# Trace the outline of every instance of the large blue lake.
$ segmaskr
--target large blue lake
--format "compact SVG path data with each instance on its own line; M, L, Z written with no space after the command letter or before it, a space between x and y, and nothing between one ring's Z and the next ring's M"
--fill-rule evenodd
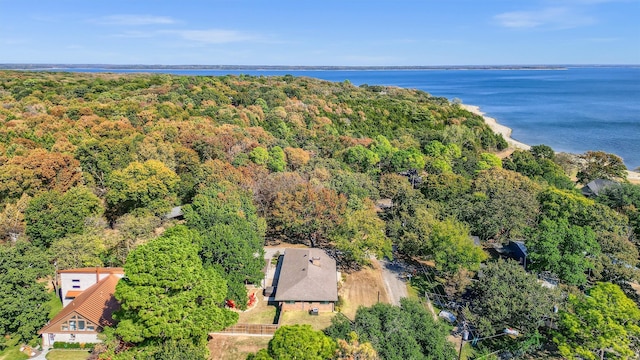
M248 70L244 71L190 70L122 70L76 69L71 71L96 72L100 71L119 72L151 72L184 75L224 75L229 74L306 76L332 81L350 80L354 85L389 85L423 90L433 95L462 100L464 104L477 105L489 116L496 118L498 122L513 129L512 138L531 145L547 144L557 151L580 153L590 150L601 150L621 156L629 169L640 167L640 67L602 67L586 68L580 67L563 70L410 70L374 71L352 70L338 71Z

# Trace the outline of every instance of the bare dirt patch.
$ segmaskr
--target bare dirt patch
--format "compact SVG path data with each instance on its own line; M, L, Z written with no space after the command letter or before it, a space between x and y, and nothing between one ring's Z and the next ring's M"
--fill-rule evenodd
M381 267L375 260L372 267L367 267L355 272L349 274L345 274L345 280L339 290L339 295L343 300L344 303L341 309L342 313L352 319L355 317L356 310L360 306L370 307L378 302L390 303L387 294L381 274Z
M264 348L266 348L271 337L255 336L221 335L211 335L211 336L208 346L210 353L209 359L214 360L244 360L249 353L254 353Z

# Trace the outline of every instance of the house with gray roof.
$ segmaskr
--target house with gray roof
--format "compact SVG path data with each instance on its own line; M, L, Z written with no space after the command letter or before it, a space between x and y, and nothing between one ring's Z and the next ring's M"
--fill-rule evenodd
M281 264L279 277L274 300L279 303L282 311L293 310L308 311L314 309L321 311L334 311L338 297L337 286L338 278L335 260L328 256L325 251L315 248L296 249L288 248L284 253Z
M604 179L597 179L590 182L584 186L581 190L582 194L588 197L593 197L598 196L600 192L609 187L618 185L620 184L612 180Z

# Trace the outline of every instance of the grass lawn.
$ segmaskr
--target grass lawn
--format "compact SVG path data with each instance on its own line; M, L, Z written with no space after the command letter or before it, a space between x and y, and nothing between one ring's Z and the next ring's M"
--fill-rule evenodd
M15 345L17 346L10 347L1 352L0 353L0 360L25 360L29 358L29 356L19 351L20 345Z
M322 312L317 315L311 315L305 311L286 311L281 314L281 325L308 324L312 326L316 330L322 330L331 325L331 319L337 314L330 312Z
M244 312L240 312L239 317L238 323L259 324L273 324L275 319L276 311L276 306L267 304L263 296L259 292L259 290L254 290L257 294L257 303L252 307Z
M407 294L408 298L415 300L417 300L419 299L418 295L418 291L419 291L417 288L410 284L408 284L407 289Z
M52 291L49 293L50 299L46 304L50 307L50 311L48 316L50 320L58 314L62 309L63 308L62 303L60 299L57 295L55 291Z
M91 352L80 350L57 349L53 349L47 353L46 358L48 360L86 360L89 356Z

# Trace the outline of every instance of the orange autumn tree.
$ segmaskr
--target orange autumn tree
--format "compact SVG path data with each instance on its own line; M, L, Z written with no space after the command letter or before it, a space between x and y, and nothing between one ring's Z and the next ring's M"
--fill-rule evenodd
M297 186L293 192L281 192L277 194L268 218L272 236L295 243L305 243L315 247L325 247L328 243L327 235L344 221L344 217L347 207L347 200L345 196L330 189L313 187L309 182Z
M70 155L57 153L51 153L44 149L36 149L23 156L16 156L10 159L0 167L0 198L11 199L17 199L24 193L29 195L33 195L41 190L55 190L63 193L72 187L82 182L82 175L79 162Z

